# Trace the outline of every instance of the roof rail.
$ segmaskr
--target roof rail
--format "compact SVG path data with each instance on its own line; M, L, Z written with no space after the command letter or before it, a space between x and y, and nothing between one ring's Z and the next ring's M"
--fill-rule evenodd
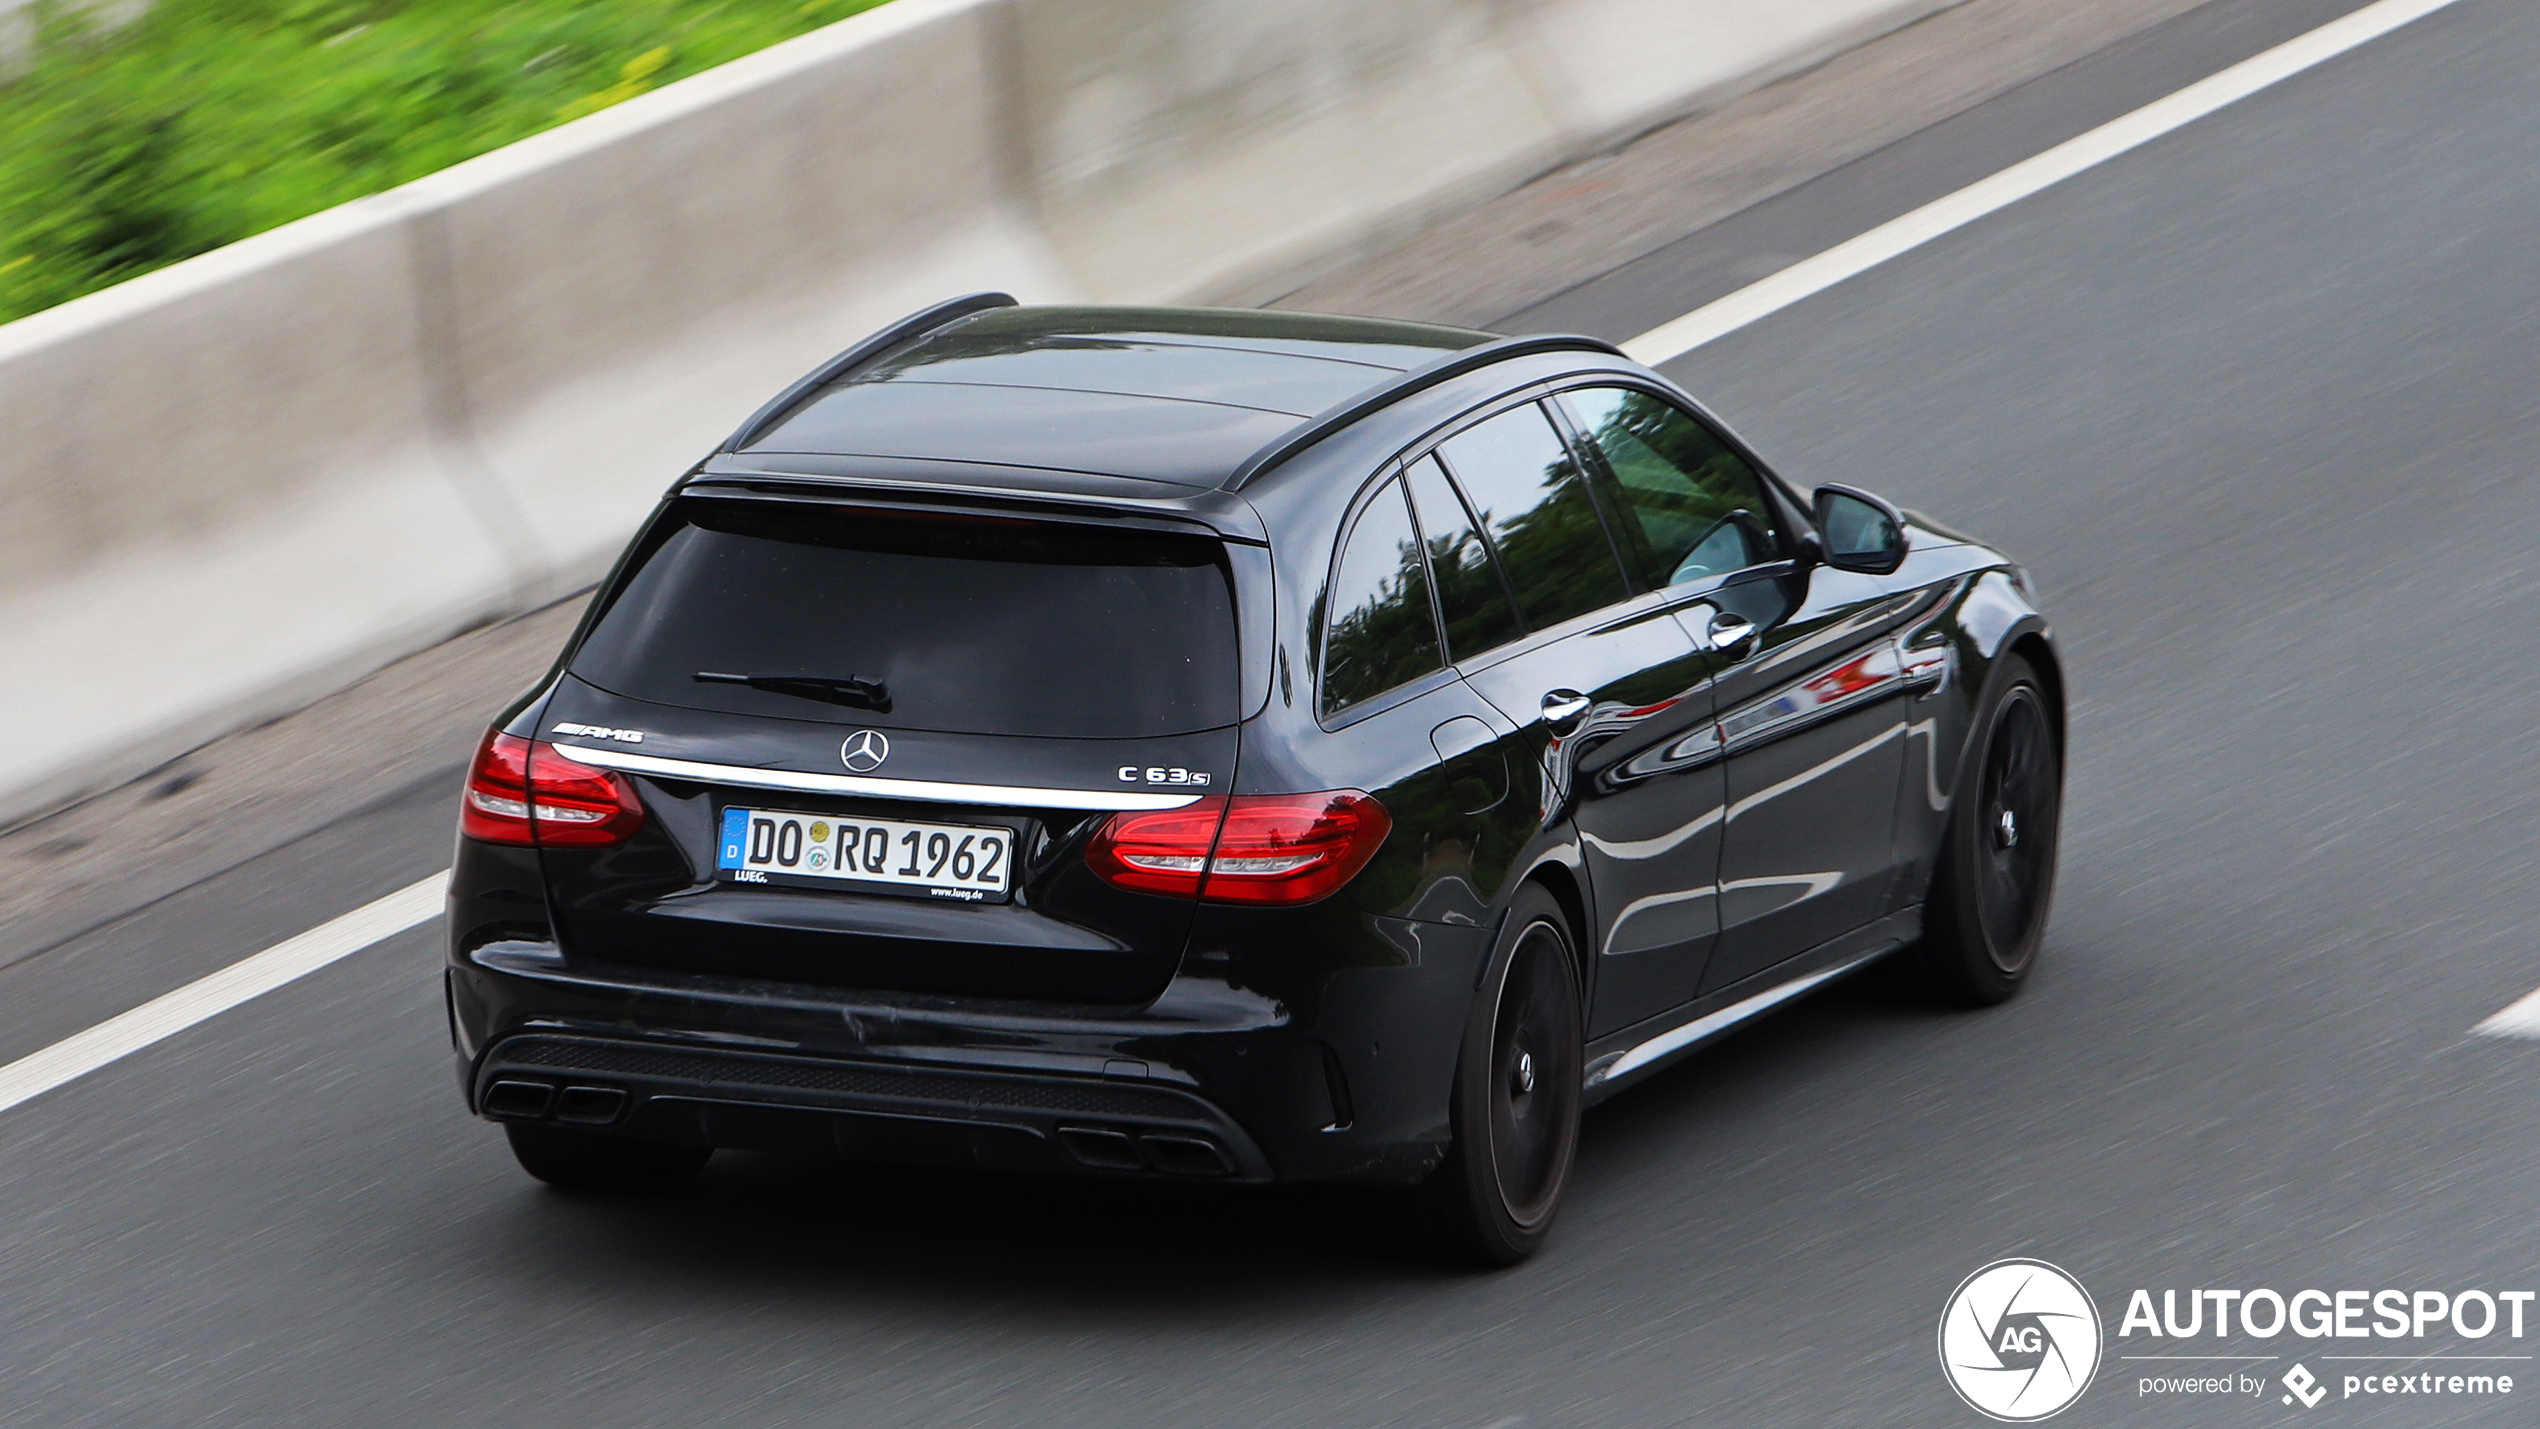
M738 450L762 434L814 392L900 346L973 314L998 308L1016 306L1018 300L1002 291L968 294L930 306L876 332L828 360L780 392L749 417L717 449L719 453Z
M1255 478L1369 414L1420 391L1497 362L1542 352L1580 350L1625 357L1619 348L1598 338L1576 335L1545 334L1508 337L1450 352L1333 406L1267 444L1242 463L1224 484L1222 490L1238 491Z

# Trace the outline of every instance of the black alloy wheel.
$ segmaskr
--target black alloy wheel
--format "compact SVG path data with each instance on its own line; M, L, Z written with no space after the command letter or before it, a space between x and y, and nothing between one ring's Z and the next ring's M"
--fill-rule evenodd
M2035 953L2031 933L2052 872L2053 837L2051 827L2057 801L2052 735L2039 694L2032 685L2013 686L1999 710L1985 757L1977 900L1988 955L2005 974L2017 973Z
M2017 993L2034 965L2047 925L2057 864L2062 784L2061 749L2040 681L2024 657L2006 655L1998 662L1993 691L1978 712L1979 739L1971 743L1927 898L1921 968L1927 989L1945 1001L1976 1005L1998 1004Z
M1468 1031L1456 1075L1451 1114L1454 1142L1442 1166L1416 1191L1412 1206L1418 1235L1428 1249L1456 1260L1494 1267L1514 1264L1532 1254L1548 1235L1575 1159L1582 1106L1583 1030L1571 936L1560 906L1538 886L1528 886L1510 909Z

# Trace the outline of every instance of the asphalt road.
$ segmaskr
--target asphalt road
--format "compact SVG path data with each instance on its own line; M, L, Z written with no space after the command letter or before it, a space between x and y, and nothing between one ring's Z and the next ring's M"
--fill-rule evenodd
M1672 369L1797 480L1859 483L2010 546L2032 566L2067 649L2075 697L2064 872L2046 961L2021 1001L1978 1015L1915 1010L1851 988L1809 999L1590 1115L1571 1205L1546 1255L1484 1277L1397 1261L1336 1197L914 1174L721 1157L692 1194L652 1204L581 1204L536 1189L457 1101L437 996L433 929L408 932L0 1118L0 1425L454 1425L1973 1425L1938 1375L1932 1337L1944 1297L1983 1262L2034 1254L2077 1273L2113 1326L2131 1287L2540 1288L2540 1046L2466 1034L2540 981L2540 730L2540 485L2539 10L2469 0L1697 352ZM1567 324L1625 336L1700 303L1796 234L1834 240L2010 159L2181 82L2338 8L2251 2L2201 16L2240 39L2158 37L2036 85L1547 304ZM446 859L451 791L437 781L0 974L0 1058L19 1056L130 1004L109 992L135 964L173 986L427 873ZM2061 1424L2213 1425L2290 1416L2330 1423L2529 1424L2527 1399L2230 1403L2137 1396L2134 1340L2111 1340L2102 1379Z

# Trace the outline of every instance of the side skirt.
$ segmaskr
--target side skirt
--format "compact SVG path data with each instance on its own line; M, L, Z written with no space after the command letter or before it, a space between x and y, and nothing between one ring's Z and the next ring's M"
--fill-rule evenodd
M1915 941L1921 936L1922 908L1918 905L1885 917L1670 1012L1600 1038L1591 1045L1584 1082L1588 1106L1667 1067L1720 1036L1753 1019Z

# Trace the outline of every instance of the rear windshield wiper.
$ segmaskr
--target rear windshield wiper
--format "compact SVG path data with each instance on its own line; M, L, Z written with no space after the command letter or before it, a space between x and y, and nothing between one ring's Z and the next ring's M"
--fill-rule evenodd
M762 690L886 713L893 707L887 686L881 681L852 676L833 676L803 673L730 673L698 671L691 678L700 683L741 685Z

